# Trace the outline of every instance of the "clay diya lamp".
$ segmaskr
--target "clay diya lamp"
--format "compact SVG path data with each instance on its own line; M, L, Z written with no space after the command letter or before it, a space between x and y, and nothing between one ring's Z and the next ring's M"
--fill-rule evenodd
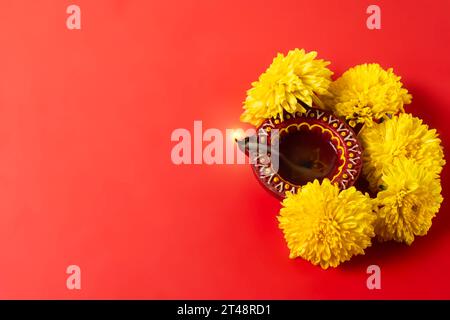
M355 184L361 171L362 161L361 157L362 147L354 131L346 122L329 112L313 108L308 108L305 113L283 114L283 122L279 119L268 119L257 128L256 136L250 137L237 141L240 148L249 156L252 169L259 182L274 195L280 199L284 198L286 192L295 192L304 185L317 179L320 181L327 178L332 182L337 184L341 189L345 189Z

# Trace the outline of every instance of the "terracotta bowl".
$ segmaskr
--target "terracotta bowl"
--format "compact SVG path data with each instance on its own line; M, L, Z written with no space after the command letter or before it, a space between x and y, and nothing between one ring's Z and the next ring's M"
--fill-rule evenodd
M362 148L355 133L347 123L329 112L312 108L308 108L306 113L285 114L283 122L279 119L268 119L258 128L256 137L258 148L249 148L249 137L245 144L240 143L240 147L244 146L249 157L254 174L262 185L278 198L284 198L286 192L295 192L304 185L316 179L321 180L328 178L342 189L346 189L355 183L360 173L362 164L361 156Z

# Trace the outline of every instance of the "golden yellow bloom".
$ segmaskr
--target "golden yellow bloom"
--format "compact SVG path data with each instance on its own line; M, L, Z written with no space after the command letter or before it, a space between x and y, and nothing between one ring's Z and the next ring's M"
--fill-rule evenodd
M415 236L421 236L426 234L431 226L433 218L439 209L442 201L440 181L433 172L422 166L412 159L396 159L394 162L386 165L384 171L382 178L382 183L385 190L378 193L376 201L379 207L377 221L375 227L375 231L380 240L394 240L400 242L404 242L410 245L413 241Z
M358 254L364 254L364 249L371 245L371 239L374 235L374 229L373 224L376 217L372 210L372 203L370 198L358 191L354 187L341 191L326 178L321 184L317 180L302 187L297 194L288 193L282 203L283 207L278 218L290 251L290 258L302 257L315 265L319 264L323 268L334 267Z
M326 100L327 107L339 116L345 117L346 119L351 120L371 126L374 119L386 118L387 114L391 115L400 112L404 112L403 105L411 103L412 97L405 88L402 88L401 77L395 75L392 68L385 70L381 68L379 64L362 64L349 69L339 78L330 85L329 90L332 94L332 98Z
M282 120L284 110L290 113L299 112L304 112L305 108L301 105L300 101L307 105L312 106L313 101L320 106L324 106L317 95L321 95L325 96L329 93L327 89L331 81L332 72L326 67L330 63L323 60L316 60L317 53L313 51L305 54L305 50L296 49L291 51L285 56L279 53L267 70L259 77L258 81L252 83L252 88L247 91L247 97L244 103L244 110L240 120L258 126L266 119L279 116Z
M427 170L436 175L440 173L445 162L443 151L441 144L435 129L430 130L427 125L423 124L421 119L414 117L409 114L401 114L379 124L375 124L371 127L366 127L361 131L360 136L364 148L363 159L363 172L370 185L372 190L376 190L380 184L380 180L384 166L393 162L395 159L402 158L412 159Z

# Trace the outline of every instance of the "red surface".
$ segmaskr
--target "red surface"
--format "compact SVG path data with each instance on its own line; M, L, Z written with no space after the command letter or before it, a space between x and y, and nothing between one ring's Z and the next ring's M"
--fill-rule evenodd
M256 182L248 165L174 166L170 158L172 130L180 127L191 128L194 120L203 120L204 128L235 128L240 126L241 103L249 86L268 65L275 54L297 47L318 51L321 57L332 61L331 67L338 75L348 67L365 62L379 62L385 67L393 66L415 98L408 109L439 130L448 155L450 148L450 70L448 37L450 5L448 1L375 1L382 9L382 30L366 29L366 8L373 1L284 1L173 1L81 0L63 1L1 0L0 9L0 298L378 298L450 298L449 169L445 168L442 179L445 200L428 236L417 239L411 247L391 243L372 247L367 253L336 269L324 271L301 259L291 260L275 217L281 205ZM77 3L82 8L82 31L68 31L65 25L67 4ZM366 267L378 263L382 272L382 290L369 291L366 287ZM71 291L66 288L66 267L71 264L80 265L82 272L82 289Z

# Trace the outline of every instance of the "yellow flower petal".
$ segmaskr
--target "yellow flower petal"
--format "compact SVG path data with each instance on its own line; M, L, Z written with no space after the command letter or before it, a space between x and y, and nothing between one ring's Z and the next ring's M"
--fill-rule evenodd
M269 118L278 117L282 118L284 110L289 113L300 112L305 112L306 110L301 103L311 106L313 99L320 106L322 101L315 95L327 95L332 73L327 67L329 62L322 60L316 60L317 53L313 52L307 53L303 50L296 49L288 52L286 56L280 53L275 57L272 63L266 71L259 77L258 81L252 83L252 88L247 91L247 97L244 103L244 111L241 117L241 121L250 123L258 127L265 120Z
M433 218L438 211L443 200L441 194L441 184L435 173L421 165L416 160L403 158L404 159L395 159L392 163L386 164L381 180L385 190L378 193L376 201L379 208L377 214L377 221L375 227L375 232L380 240L394 240L400 242L404 242L410 245L413 241L415 236L421 236L426 234L431 226Z
M353 255L364 254L364 249L371 245L371 239L374 235L373 223L376 217L372 210L372 202L368 195L364 195L353 187L342 191L325 178L320 184L317 180L304 186L297 194L288 193L282 204L278 219L289 249L291 258L301 257L325 269L338 266L342 262L349 260Z
M395 159L402 158L411 159L436 175L440 173L445 162L441 141L434 129L430 130L427 125L423 124L421 119L414 117L409 114L401 114L379 124L375 124L371 127L366 127L361 131L360 136L364 148L363 159L363 173L369 183L372 190L375 191L379 188L384 166L392 163Z
M402 87L401 78L393 73L393 69L384 70L377 64L362 64L349 69L339 78L330 85L329 90L331 93L331 97L325 97L326 106L337 115L370 126L373 124L373 119L381 119L404 111L403 106L411 102L412 97L405 88Z

